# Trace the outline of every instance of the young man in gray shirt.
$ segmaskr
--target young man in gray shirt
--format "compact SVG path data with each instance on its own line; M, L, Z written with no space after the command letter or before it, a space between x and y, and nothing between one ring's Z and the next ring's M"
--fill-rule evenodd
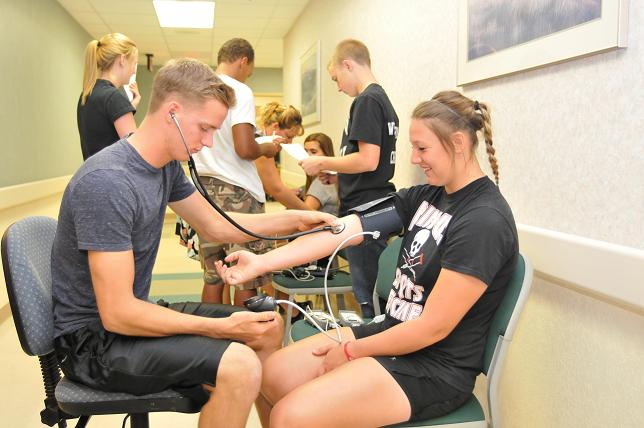
M195 60L170 61L155 76L148 114L136 132L88 159L75 174L64 192L52 255L52 271L55 324L55 347L63 372L71 379L101 390L146 394L173 387L203 405L199 425L213 427L243 427L255 399L262 424L268 424L268 405L259 394L262 361L281 345L282 324L274 312L254 313L228 306L188 303L164 306L148 302L152 270L158 249L167 204L207 239L229 242L241 242L251 239L224 220L189 183L178 161L188 160L188 154L212 146L212 134L221 124L235 100L233 91L217 78L208 66ZM242 225L260 234L282 233L334 222L333 216L307 211L289 211L279 214L230 214Z

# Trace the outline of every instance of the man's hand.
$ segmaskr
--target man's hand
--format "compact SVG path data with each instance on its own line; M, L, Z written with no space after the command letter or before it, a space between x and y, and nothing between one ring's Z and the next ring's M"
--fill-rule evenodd
M331 226L335 226L337 223L337 217L330 214L318 211L299 211L291 210L293 214L297 213L298 217L297 222L297 230L303 231L327 225Z
M260 144L260 149L261 155L270 158L274 158L281 149L281 147L280 142L276 139L271 143L264 143Z
M322 170L326 169L325 164L327 157L325 156L310 156L300 161L299 160L299 164L304 170L307 176L317 176Z
M318 371L317 376L320 376L331 371L347 362L343 349L343 344L329 343L313 350L312 352L314 356L324 357L324 360Z
M330 174L325 172L321 172L318 174L318 178L322 184L327 184L325 185L331 184L335 184L337 181L337 174Z
M230 325L226 337L232 339L238 340L247 343L259 340L268 330L272 328L275 322L276 313L273 311L260 312L240 311L231 314L228 318Z

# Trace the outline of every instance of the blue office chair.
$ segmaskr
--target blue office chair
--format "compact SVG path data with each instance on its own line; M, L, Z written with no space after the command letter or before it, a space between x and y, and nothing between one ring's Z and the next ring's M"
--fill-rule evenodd
M51 252L57 225L56 220L46 217L28 217L9 226L2 237L1 246L3 268L10 306L20 343L25 353L39 358L45 389L45 409L41 411L41 422L49 426L67 427L67 419L79 418L76 427L86 427L91 415L112 414L131 414L131 428L149 428L148 413L165 411L195 413L201 411L190 399L172 390L166 390L159 393L140 396L123 393L112 393L95 390L62 377L54 351L53 332L53 312L51 274Z

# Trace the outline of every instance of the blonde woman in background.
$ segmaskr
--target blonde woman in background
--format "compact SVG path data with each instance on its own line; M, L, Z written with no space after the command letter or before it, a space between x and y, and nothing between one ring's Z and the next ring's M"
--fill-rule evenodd
M129 83L131 77L135 74L138 56L138 50L134 42L125 35L118 33L111 33L88 43L85 52L85 59L83 83L83 90L77 106L77 120L81 143L81 147L84 160L130 133L135 131L136 127L133 114L136 110L141 98L136 83ZM127 84L133 96L132 102L118 89Z
M294 137L303 135L302 117L299 111L292 106L286 106L276 102L272 102L265 105L262 109L259 120L258 127L261 133L266 136L274 135L279 137L276 142L291 144ZM287 187L282 181L274 158L262 157L255 160L255 164L265 192L288 209L298 209L305 210L309 209L293 190Z
M270 102L263 107L258 122L259 133L267 136L274 135L280 137L273 141L290 144L294 137L303 135L302 117L300 112L292 106L286 106L276 102ZM265 192L288 209L311 210L299 197L294 190L287 187L282 181L275 159L266 157L260 157L254 161ZM270 283L263 287L263 291L270 295L275 295L282 300L288 297L285 293L276 291ZM301 318L298 309L294 309L292 316L294 321ZM298 302L301 307L311 305L310 301ZM280 305L280 313L286 313L285 305Z

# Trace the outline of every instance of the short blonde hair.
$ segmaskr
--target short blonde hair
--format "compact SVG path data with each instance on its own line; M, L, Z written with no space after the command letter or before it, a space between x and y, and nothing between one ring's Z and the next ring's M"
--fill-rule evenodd
M171 94L175 94L190 103L200 104L209 99L216 99L229 108L233 107L236 103L234 90L217 77L212 69L206 64L198 60L189 58L169 60L157 73L153 81L149 110L153 114Z
M339 64L344 60L350 59L361 65L365 65L371 67L370 55L367 46L359 40L351 39L347 39L340 42L336 47L333 55L327 66L330 68Z
M88 96L92 91L96 83L100 71L109 70L117 58L121 55L125 55L129 58L134 58L138 56L138 50L134 42L126 36L120 33L112 33L104 36L97 40L90 41L86 47L85 52L84 72L83 81L83 90L81 104L84 105Z

